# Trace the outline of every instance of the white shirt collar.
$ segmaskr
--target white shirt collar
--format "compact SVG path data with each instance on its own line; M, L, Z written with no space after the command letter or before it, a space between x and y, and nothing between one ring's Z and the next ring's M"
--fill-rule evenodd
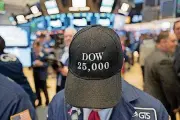
M109 120L112 113L113 108L107 108L109 109L105 109L98 111L98 115L99 114L101 120ZM83 108L83 113L84 117L83 115L83 120L88 120L88 118L92 110L93 109Z

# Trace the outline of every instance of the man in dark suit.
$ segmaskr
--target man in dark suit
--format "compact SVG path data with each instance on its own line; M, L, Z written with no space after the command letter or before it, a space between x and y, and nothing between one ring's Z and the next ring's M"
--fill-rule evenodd
M174 60L174 68L177 75L179 79L180 82L180 20L179 20L175 22L174 25L173 29L176 36L178 40L178 45L176 49Z
M177 109L180 104L180 84L177 78L173 68L173 61L172 56L176 48L177 43L176 36L172 33L170 33L167 31L160 33L156 41L156 49L146 58L145 63L145 83L144 88L146 92L158 99L162 102L170 114L173 116L173 110Z
M39 105L43 104L42 103L40 94L40 90L42 89L44 93L46 100L46 105L48 105L49 101L48 93L47 91L47 87L46 80L48 75L47 71L48 65L46 58L47 60L47 55L42 49L42 48L41 44L37 41L35 41L33 45L33 52L32 56L33 62L33 73L35 85L37 97L39 101Z
M97 25L89 26L82 29L74 36L69 51L69 70L66 81L65 90L60 91L53 99L49 106L48 113L48 120L142 120L169 120L168 114L163 105L159 101L145 93L132 86L126 82L122 79L120 74L123 62L123 52L119 38L117 34L110 28L104 27Z

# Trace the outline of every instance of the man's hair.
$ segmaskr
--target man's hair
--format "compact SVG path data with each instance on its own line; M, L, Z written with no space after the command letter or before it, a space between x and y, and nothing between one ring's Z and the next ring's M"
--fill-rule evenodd
M36 45L38 47L42 46L41 45L39 41L34 41L33 45Z
M156 43L160 43L162 39L167 39L169 36L170 32L168 31L161 31L159 35L157 37Z
M66 28L64 32L71 31L72 31L74 35L78 32L77 31L75 28L69 27L67 28Z
M180 22L180 20L176 20L178 21L175 21L173 26L173 30L175 30L176 24Z
M0 52L1 54L4 50L6 46L5 43L4 39L0 36Z
M40 38L45 38L47 36L45 34L41 34L37 37Z

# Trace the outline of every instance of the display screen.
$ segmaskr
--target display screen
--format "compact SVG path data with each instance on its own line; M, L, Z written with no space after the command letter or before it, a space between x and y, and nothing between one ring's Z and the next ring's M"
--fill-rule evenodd
M55 28L62 27L62 23L61 20L51 20L50 22L50 26Z
M25 67L30 67L31 65L31 48L7 48L6 47L5 52L8 53L15 55L21 62L24 68Z
M27 47L28 45L28 37L29 39L28 33L29 35L28 31L29 29L28 27L24 27L10 26L0 26L0 36L3 37L6 43L6 46L9 47Z
M57 4L55 0L50 0L52 1L46 1L45 4L48 14L55 14L59 13L59 8L58 10Z
M99 19L98 21L98 25L99 24L103 26L110 26L110 19Z
M84 18L80 19L73 19L73 25L78 26L87 26L87 20Z

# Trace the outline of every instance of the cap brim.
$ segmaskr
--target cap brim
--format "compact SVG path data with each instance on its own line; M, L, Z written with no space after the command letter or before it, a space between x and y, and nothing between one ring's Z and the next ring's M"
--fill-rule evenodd
M107 108L111 108L115 106L120 101L122 94L122 90L121 77L120 73L118 73L115 75L107 79L99 80L86 80L79 78L75 76L69 71L66 81L65 90L65 99L67 103L75 107L86 108L102 109Z

